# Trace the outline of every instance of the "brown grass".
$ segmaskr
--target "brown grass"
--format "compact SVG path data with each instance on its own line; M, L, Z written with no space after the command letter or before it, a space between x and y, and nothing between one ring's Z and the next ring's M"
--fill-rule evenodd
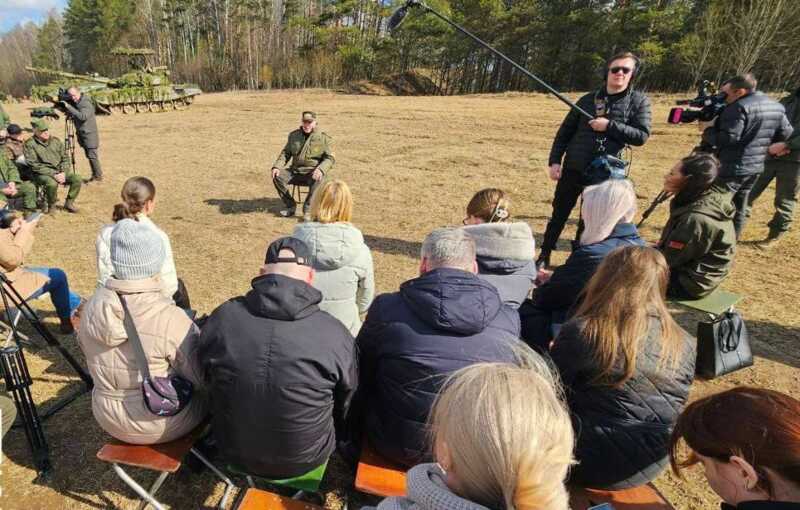
M335 138L337 161L333 174L349 182L357 200L354 222L362 229L374 254L378 292L389 292L416 273L419 243L432 228L461 221L466 203L474 191L491 185L511 192L514 217L529 222L539 238L549 215L554 185L543 174L551 141L566 108L554 99L533 93L454 97L369 97L310 90L286 92L202 95L190 109L173 113L104 117L100 121L105 183L86 187L79 198L80 215L58 212L41 224L30 264L63 267L78 293L88 297L95 285L94 240L100 226L108 221L124 179L138 173L151 177L158 185L158 204L154 219L171 237L179 275L185 279L195 308L206 313L228 298L245 292L262 260L265 246L274 237L290 233L297 221L274 216L279 204L266 172L304 108L318 111L321 127ZM755 366L713 382L696 382L693 397L741 384L762 386L800 395L800 320L796 310L800 284L797 279L799 234L793 233L777 248L765 254L747 243L764 237L771 210L771 188L757 205L737 254L736 267L724 287L747 296L739 307L747 320L757 357ZM87 394L44 424L55 469L49 480L36 481L22 430L13 430L5 437L1 508L136 508L133 494L95 454L107 437L94 423ZM656 122L650 143L635 152L633 175L643 209L660 188L662 174L694 145L698 136L696 125L673 127L664 122L672 97L654 96ZM32 388L37 402L44 404L76 387L76 380L57 354L47 349L25 351L35 382ZM194 508L215 504L222 489L207 472L201 476L182 472L168 480L159 495L171 508ZM719 503L694 471L684 483L665 473L657 483L677 508L713 509ZM351 473L335 462L327 476L328 503L335 507L347 493L355 509L366 500L352 491ZM663 205L643 228L643 236L655 241L667 214ZM7 107L15 120L27 119L29 103ZM681 312L680 321L693 331L698 316ZM52 308L44 299L36 304L53 324ZM566 256L566 241L554 258L559 262ZM63 338L64 344L78 352L73 338ZM87 162L79 155L81 173L88 174ZM572 224L562 237L568 240L575 232ZM59 123L53 132L63 133Z

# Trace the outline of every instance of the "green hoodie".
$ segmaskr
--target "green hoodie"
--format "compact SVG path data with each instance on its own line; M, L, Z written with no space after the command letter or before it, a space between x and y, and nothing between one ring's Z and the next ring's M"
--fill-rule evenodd
M730 193L725 187L714 185L690 203L678 205L674 199L671 203L669 219L663 230L659 246L672 272L677 273L680 284L688 293L696 298L701 298L713 292L729 273L734 255L736 238L732 220L735 212Z

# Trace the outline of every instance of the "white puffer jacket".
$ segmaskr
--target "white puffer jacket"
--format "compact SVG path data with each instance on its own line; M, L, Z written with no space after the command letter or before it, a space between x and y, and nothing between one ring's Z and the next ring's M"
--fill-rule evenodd
M356 336L361 327L360 314L366 312L374 298L374 278L372 257L360 231L351 224L342 222L324 224L316 222L306 222L298 225L293 232L293 237L303 240L310 248L316 274L312 285L323 294L323 300L319 305L320 309L329 313L339 320Z

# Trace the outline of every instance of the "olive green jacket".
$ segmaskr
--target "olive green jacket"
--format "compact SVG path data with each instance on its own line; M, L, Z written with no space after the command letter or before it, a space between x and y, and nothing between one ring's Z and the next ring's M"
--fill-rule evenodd
M325 174L329 171L335 161L332 149L332 138L323 132L316 129L306 138L301 128L289 134L287 143L273 164L273 168L283 169L291 159L290 171L297 173L309 173L318 168Z
M780 100L781 104L784 106L786 115L794 130L792 134L786 141L788 147L791 151L790 153L777 159L783 161L787 161L800 162L800 88L795 93Z
M662 232L662 236L658 246L664 255L671 271L677 274L681 286L695 298L701 298L713 292L729 273L733 262L736 238L732 220L736 210L732 203L729 189L720 185L714 185L696 199L687 204L676 204L674 198L670 205L670 216Z
M5 112L1 104L0 105L0 129L5 129L10 123L10 119L9 115Z
M25 159L34 174L50 176L60 172L68 173L70 169L69 160L63 142L52 135L47 142L41 141L35 135L25 142L24 147L24 153Z
M0 188L5 187L5 183L13 182L20 184L22 182L19 171L15 163L0 154Z

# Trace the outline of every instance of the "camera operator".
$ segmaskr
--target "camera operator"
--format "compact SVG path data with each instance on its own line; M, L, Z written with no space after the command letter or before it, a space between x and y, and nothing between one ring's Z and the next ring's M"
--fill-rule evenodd
M553 211L545 232L541 252L536 264L549 266L550 256L569 216L584 188L592 180L587 178L586 171L595 158L605 155L616 156L628 145L642 146L650 136L651 110L649 99L641 92L634 90L632 82L640 66L639 60L633 53L625 52L615 55L607 61L604 76L604 86L580 98L577 104L586 111L594 112L596 118L588 120L573 109L567 115L556 134L549 157L549 173L551 180L558 180L553 201Z
M774 143L787 140L792 133L792 127L786 116L783 105L756 90L757 83L754 76L749 73L728 79L719 90L726 94L725 101L727 105L709 127L705 127L702 138L704 144L712 147L721 164L719 178L733 193L732 201L737 210L733 220L737 239L740 235L746 219L746 210L749 194L763 170L769 147Z
M98 154L99 138L94 105L89 96L81 93L79 89L73 86L66 91L70 101L62 100L67 98L60 98L60 104L76 125L78 143L84 149L85 155L91 167L91 178L85 182L100 181L104 180Z

